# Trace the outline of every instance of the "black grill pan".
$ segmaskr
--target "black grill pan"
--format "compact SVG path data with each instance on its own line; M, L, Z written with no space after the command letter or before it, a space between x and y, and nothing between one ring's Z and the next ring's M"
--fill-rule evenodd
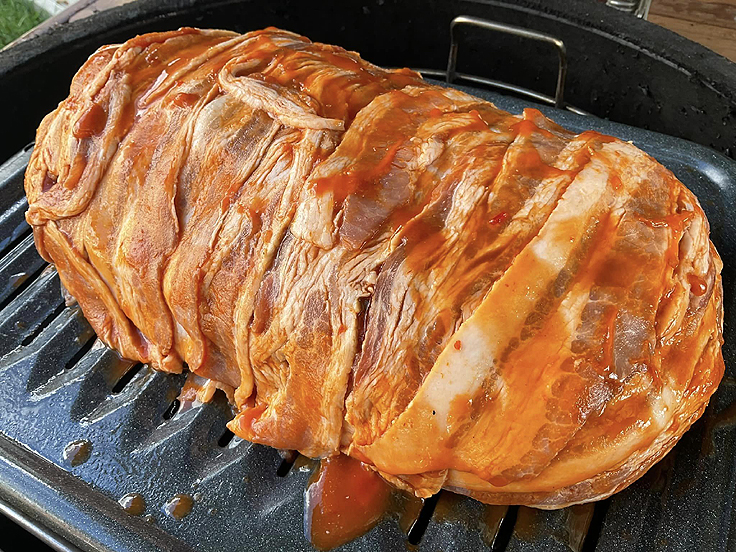
M124 360L98 342L78 307L64 307L57 275L37 255L23 215L26 208L21 179L31 151L27 147L0 167L0 508L19 513L45 533L73 549L136 552L164 550L218 552L228 550L312 550L302 534L303 492L314 464L301 461L287 471L277 451L230 437L225 426L231 415L227 401L219 393L213 402L177 410L175 401L185 376L167 375ZM736 390L733 330L736 234L732 213L736 200L736 163L708 148L672 137L551 108L542 110L571 130L593 129L630 140L670 168L699 197L711 223L712 238L724 260L727 374L704 416L668 456L632 487L599 504L548 512L512 507L503 512L448 493L441 493L433 517L428 506L413 531L411 549L425 550L592 551L730 551L736 549L736 519L733 504L736 482ZM408 540L393 517L340 550L406 550ZM162 512L162 506L179 492L195 498L191 513L178 521ZM64 456L65 446L80 439L92 444L88 461L73 466ZM147 505L143 516L128 515L116 501L131 491L142 495ZM464 88L515 113L530 103L480 90Z

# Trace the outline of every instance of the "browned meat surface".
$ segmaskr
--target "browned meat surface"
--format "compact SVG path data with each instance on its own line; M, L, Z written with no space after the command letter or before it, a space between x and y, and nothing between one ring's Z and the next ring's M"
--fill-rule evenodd
M387 480L425 497L444 487L489 502L556 507L605 497L634 481L667 452L703 411L723 374L721 262L708 237L708 222L695 197L667 170L630 144L592 132L570 134L533 109L514 116L465 93L429 85L411 70L387 71L363 61L358 55L274 28L247 34L185 29L143 36L98 50L75 76L69 97L42 122L26 177L29 214L39 252L52 263L102 340L125 356L173 373L188 367L205 397L222 388L235 403L237 414L229 427L243 438L315 457L346 453L376 468Z

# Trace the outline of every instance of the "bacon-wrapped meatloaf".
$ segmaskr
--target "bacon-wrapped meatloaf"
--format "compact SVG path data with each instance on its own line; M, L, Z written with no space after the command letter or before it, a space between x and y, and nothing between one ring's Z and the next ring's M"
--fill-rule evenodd
M516 503L551 508L603 498L630 484L666 453L701 414L723 374L721 261L709 239L709 224L695 197L664 167L629 143L593 132L570 133L531 108L516 116L460 91L430 85L410 70L388 71L365 62L357 54L273 28L249 34L185 29L145 35L96 51L73 79L70 94L41 124L25 183L30 208L27 215L40 253L55 265L65 288L76 300L101 339L126 357L172 373L187 369L228 393L238 413L228 427L245 439L319 458L344 452L370 465L395 484L426 497L444 487L492 503Z

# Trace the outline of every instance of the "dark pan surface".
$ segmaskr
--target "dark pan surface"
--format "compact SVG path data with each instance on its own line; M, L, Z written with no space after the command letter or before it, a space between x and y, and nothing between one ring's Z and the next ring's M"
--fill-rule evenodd
M83 550L149 551L164 550L311 550L302 533L303 493L314 464L297 463L284 477L277 474L282 459L275 450L228 437L225 426L231 415L225 398L218 394L212 403L171 411L185 377L154 372L146 366L135 366L99 343L77 307L64 308L57 275L37 255L23 214L27 206L22 189L23 170L31 152L21 151L0 168L0 504L22 513ZM511 507L502 520L492 519L488 509L476 502L443 492L417 550L475 550L493 548L514 551L725 551L736 550L736 528L733 498L736 493L736 381L733 374L735 346L733 332L736 237L736 222L732 213L736 200L736 163L710 149L677 138L552 109L542 109L563 125L575 130L594 129L632 141L667 166L698 195L711 223L712 238L724 260L726 376L703 418L684 437L672 453L633 486L600 504L549 512ZM344 550L406 550L406 539L396 519L387 519L368 534L344 546ZM163 513L162 506L179 492L195 497L191 513L179 521ZM76 440L87 440L92 446L88 461L73 466L64 456L65 446ZM143 516L127 515L116 501L131 491L142 494L147 505ZM529 103L471 89L503 108L517 113Z

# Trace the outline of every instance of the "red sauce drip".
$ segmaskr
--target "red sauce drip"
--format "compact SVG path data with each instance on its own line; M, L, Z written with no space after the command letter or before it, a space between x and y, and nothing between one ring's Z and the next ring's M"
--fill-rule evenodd
M699 297L704 295L707 290L707 283L701 278L694 274L689 274L687 279L691 287L691 293L694 295Z
M406 249L406 263L414 272L420 272L426 269L432 261L436 252L441 249L446 239L442 233L443 225L441 221L420 218L418 219L413 219L406 225L404 234L402 240Z
M641 222L653 228L671 228L680 234L684 229L685 225L692 219L693 213L692 211L683 211L681 212L672 214L660 219L640 219Z
M614 191L618 192L619 191L623 188L623 185L621 180L619 176L613 173L612 172L609 176L608 183L610 184Z
M584 169L596 152L603 144L615 141L616 138L598 133L594 131L585 131L577 137L586 142L586 147L582 147L574 156L574 164L579 168L570 172L571 176L576 176L580 171ZM619 178L614 176L612 182L609 178L609 184L617 191L622 184Z
M547 137L551 137L555 136L551 132L536 125L533 120L527 119L522 120L510 126L512 132L516 133L516 135L525 138L529 138L534 134L540 134ZM542 116L541 113L538 115Z
M462 344L460 340L456 340L454 344L454 347L456 350L460 350L462 348Z
M388 147L385 154L378 163L365 166L364 158L359 158L357 166L350 168L341 174L314 180L314 189L317 195L322 195L331 191L334 195L334 203L342 203L350 195L359 192L365 183L373 182L388 171L403 140L398 140Z
M419 207L413 205L411 206L401 206L396 208L391 212L390 219L391 227L395 230L403 227L412 219L416 216L420 209Z
M618 310L612 307L605 321L605 332L603 342L603 347L601 353L601 364L603 369L615 370L614 359L614 333L615 333Z
M365 70L363 66L355 59L349 56L347 52L341 48L337 47L333 47L333 51L324 51L320 53L330 64L347 71L354 71L358 73L363 73Z
M107 120L107 114L103 107L96 103L92 103L90 107L76 122L73 129L73 136L80 139L87 138L97 135L105 128Z
M491 218L489 222L490 225L497 225L501 224L508 218L508 214L504 211L500 213Z
M455 433L453 428L457 428L465 420L470 419L475 397L467 392L456 396L451 401L446 423L449 431ZM451 447L452 445L452 436L446 446Z
M173 104L179 107L188 107L193 105L199 100L199 96L195 94L185 93L182 92L175 95L173 99Z
M305 533L313 545L320 550L326 550L339 546L356 538L374 527L383 517L389 508L392 488L378 474L358 461L344 455L323 459L305 493Z
M679 257L678 248L675 246L670 246L665 253L665 260L667 265L671 268L676 268L679 264Z
M481 123L486 129L489 127L488 125L481 115L477 110L474 109L467 112L476 119L476 122Z
M610 143L616 141L616 138L611 136L602 134L596 131L588 130L580 134L579 137L585 140L589 140L594 141L598 144Z
M518 175L540 180L561 176L568 172L545 164L538 151L531 145L518 154L516 163L517 171L524 170Z
M343 120L348 125L357 113L376 96L390 89L400 89L409 84L421 82L418 75L407 69L391 72L383 72L364 65L358 57L342 48L306 42L298 47L280 47L274 41L274 37L269 34L262 34L248 53L248 58L256 62L256 66L249 68L248 74L271 84L299 89L303 94L303 99L313 103L319 115ZM322 78L314 79L314 63L331 66Z
M673 268L677 267L679 263L679 239L684 231L686 226L695 214L691 211L683 211L678 213L674 213L660 219L639 219L640 222L652 228L663 228L670 229L675 235L670 237L670 245L665 253L665 258L668 265Z

